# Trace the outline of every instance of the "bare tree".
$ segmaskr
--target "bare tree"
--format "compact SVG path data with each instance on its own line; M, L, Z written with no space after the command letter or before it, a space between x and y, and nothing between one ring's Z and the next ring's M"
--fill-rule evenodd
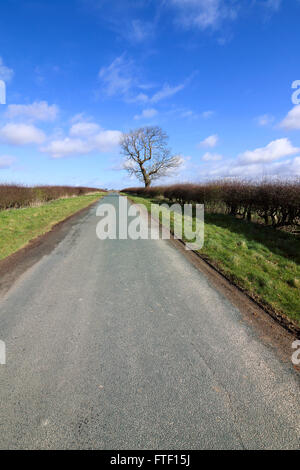
M133 175L145 184L145 187L149 187L153 180L160 178L169 174L171 170L177 168L181 163L180 157L172 155L168 145L168 136L161 128L157 126L145 127L130 131L129 133L123 135L120 142L121 148L121 152L126 158L125 162L123 167L128 171L130 175Z

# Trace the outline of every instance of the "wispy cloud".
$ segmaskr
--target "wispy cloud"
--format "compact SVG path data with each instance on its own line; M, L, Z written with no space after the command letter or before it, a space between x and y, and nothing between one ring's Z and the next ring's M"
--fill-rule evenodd
M8 155L0 155L0 170L3 169L7 169L11 167L15 161L15 158Z
M283 0L266 0L264 4L265 6L266 7L272 9L270 10L278 11L281 5L282 1Z
M187 111L183 111L181 114L181 117L186 118L188 118L195 117L195 113L191 110L185 110Z
M273 123L275 118L274 117L274 116L268 114L264 114L264 115L259 116L255 118L256 123L260 126L262 127L267 126Z
M196 27L203 30L208 29L216 29L221 25L224 20L232 20L236 18L238 6L235 0L170 0L169 5L172 5L177 11L176 21L184 27L188 28L191 27Z
M153 2L148 0L144 1L138 0L120 0L116 1L106 0L78 0L83 4L88 12L100 17L102 22L105 22L107 27L111 30L118 39L130 43L130 45L137 45L142 44L155 36L160 7L160 0L156 0ZM146 20L142 13L146 6L151 3L152 11L151 18Z
M171 86L167 83L163 85L163 87L157 92L156 92L150 100L151 102L155 103L164 99L172 96L176 94L180 91L185 87L185 84L183 83L176 86Z
M72 124L80 122L88 122L92 121L92 118L84 112L80 112L76 114L70 119L70 121Z
M211 110L206 110L208 111L205 111L201 113L201 117L204 119L208 119L212 117L215 113L215 112Z
M150 103L157 103L162 100L169 98L173 96L185 88L191 79L191 77L183 82L176 85L171 85L167 82L151 96L148 92L144 93L149 89L154 88L154 85L142 82L139 78L139 74L137 68L132 60L126 58L125 53L113 60L113 62L108 66L102 67L99 72L99 77L102 82L104 88L104 92L110 97L116 96L120 96L128 102L134 102L143 104Z
M203 155L202 160L205 161L219 161L223 159L223 155L209 152L207 152Z
M151 103L155 104L165 99L170 98L175 95L186 87L187 81L184 81L186 82L173 86L167 83L166 83L156 92L151 96L147 95L144 93L139 93L136 97L132 99L132 101L146 104L147 103Z
M147 108L149 109L144 109L141 114L133 116L135 120L146 119L150 119L157 115L158 113L158 111L156 109L152 108Z
M105 87L105 91L108 96L113 96L119 94L123 95L127 95L132 88L136 85L132 70L133 66L133 62L129 60L126 60L125 56L121 55L114 60L110 65L106 67L102 67L99 72L99 76L103 83Z
M224 22L231 22L237 19L240 11L246 8L258 6L263 7L265 11L272 12L277 12L280 8L282 0L252 0L247 6L247 2L241 2L237 0L170 0L163 3L168 7L172 6L175 13L175 22L185 29L196 28L203 31L208 30L221 30ZM225 37L219 38L219 43L222 45L229 40Z
M123 36L133 44L141 43L151 38L154 34L154 23L148 22L143 21L139 19L134 19L129 22L128 30L122 28L118 30L123 32Z

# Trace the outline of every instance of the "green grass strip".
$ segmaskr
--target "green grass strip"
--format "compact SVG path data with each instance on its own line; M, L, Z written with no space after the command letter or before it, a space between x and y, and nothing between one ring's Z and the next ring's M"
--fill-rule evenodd
M219 214L209 214L205 213L205 231L204 246L199 252L220 270L225 275L259 302L288 317L300 326L300 240L298 236L268 227L238 219L229 215ZM145 204L150 211L151 203L155 203L159 201L128 195L135 202Z
M49 203L38 206L0 211L0 259L3 259L28 244L29 241L51 230L54 225L87 206L101 197L103 193L96 193L91 195L86 195L56 200Z

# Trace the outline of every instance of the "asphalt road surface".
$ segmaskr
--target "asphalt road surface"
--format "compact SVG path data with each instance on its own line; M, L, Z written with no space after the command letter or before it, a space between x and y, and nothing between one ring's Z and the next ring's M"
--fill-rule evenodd
M6 341L7 363L0 366L0 448L5 449L220 449L299 449L300 396L298 377L292 366L281 360L272 347L265 344L254 329L243 318L242 313L211 285L206 277L166 240L99 240L96 236L96 207L92 207L88 212L78 217L60 243L23 274L0 301L0 339ZM108 196L104 200L117 206L118 196Z

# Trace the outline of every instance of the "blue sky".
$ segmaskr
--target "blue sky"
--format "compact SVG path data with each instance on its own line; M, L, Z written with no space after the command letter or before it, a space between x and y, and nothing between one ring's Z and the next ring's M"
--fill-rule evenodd
M30 184L59 184L88 185L118 188L137 184L123 170L118 145L121 132L147 125L159 125L169 134L172 151L183 158L179 174L168 177L165 181L197 181L227 177L246 177L255 178L300 175L300 92L299 39L300 0L7 0L1 2L0 21L0 79L6 83L6 104L0 104L0 181Z

